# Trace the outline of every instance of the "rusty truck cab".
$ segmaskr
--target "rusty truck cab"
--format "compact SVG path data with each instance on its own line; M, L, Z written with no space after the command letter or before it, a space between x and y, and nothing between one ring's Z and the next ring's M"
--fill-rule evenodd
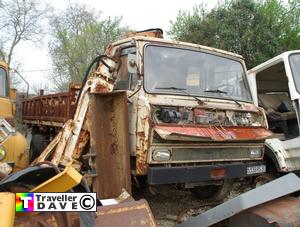
M263 109L255 106L252 99L246 76L246 69L243 58L239 55L216 49L189 43L165 40L161 36L159 32L134 36L113 44L112 47L121 50L121 64L116 77L115 90L127 90L128 100L130 149L133 172L136 176L147 176L148 183L153 185L164 184L176 184L181 183L186 187L192 188L209 184L221 184L228 179L241 178L256 175L265 172L265 166L262 160L264 153L264 139L270 135Z

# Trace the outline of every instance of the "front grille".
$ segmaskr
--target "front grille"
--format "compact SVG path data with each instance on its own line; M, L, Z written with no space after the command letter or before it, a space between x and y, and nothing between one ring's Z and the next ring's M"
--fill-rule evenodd
M251 158L250 157L250 152L249 148L173 148L172 151L172 155L171 160L174 161L223 161L242 160L253 159Z

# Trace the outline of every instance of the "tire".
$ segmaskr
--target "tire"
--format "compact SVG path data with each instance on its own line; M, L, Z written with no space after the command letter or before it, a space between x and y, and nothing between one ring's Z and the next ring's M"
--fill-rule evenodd
M275 179L277 177L274 175L269 173L265 173L261 175L256 177L254 181L254 184L255 188L256 188L263 185L264 184L265 184Z
M223 184L221 185L212 185L202 186L196 187L192 189L193 194L199 199L203 200L214 201L220 201L227 197L232 189L233 184L233 180L224 180Z
M30 162L31 162L37 158L43 151L46 148L47 144L46 137L44 135L40 134L35 134L31 136L33 137L32 138L30 144Z

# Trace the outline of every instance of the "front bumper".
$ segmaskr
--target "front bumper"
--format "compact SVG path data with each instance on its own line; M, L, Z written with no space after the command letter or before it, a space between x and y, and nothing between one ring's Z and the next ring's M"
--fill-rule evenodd
M249 171L249 168L257 166L264 166L264 172L265 170L265 164L259 160L259 162L237 163L209 165L193 166L168 167L160 166L149 166L148 171L148 175L147 179L149 184L154 185L161 184L184 183L199 182L217 180L227 179L240 178L257 175L263 172L257 173ZM219 169L224 169L225 173L224 177L216 178L212 175L212 171Z

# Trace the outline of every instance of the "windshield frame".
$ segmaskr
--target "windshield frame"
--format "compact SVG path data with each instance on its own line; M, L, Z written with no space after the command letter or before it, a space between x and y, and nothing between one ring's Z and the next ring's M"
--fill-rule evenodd
M249 103L254 103L253 97L247 76L247 70L243 60L242 59L235 57L230 57L228 54L227 56L221 53L214 52L214 53L208 50L195 48L197 47L169 44L169 45L161 43L148 43L144 45L143 50L143 89L147 94L158 95L169 95L180 96L191 97L188 95L180 92L176 93L170 93L170 90L169 90L165 92L152 92L147 90L145 86L145 74L145 56L146 48L150 46L151 46L180 49L185 50L203 53L208 54L215 56L220 57L234 61L240 64L244 72L243 75L243 81L245 85L245 89L247 89L249 93L249 100L245 99L239 99L224 95L225 96L219 96L209 95L209 93L201 95L192 93L190 95L197 97L205 98L209 98L225 100L234 101L234 100Z
M297 92L300 94L300 84L297 84L295 78L295 70L292 66L291 62L291 58L293 55L297 55L300 56L300 52L295 52L297 53L292 53L288 55L288 59L289 65L291 72L294 84L294 86ZM300 72L299 73L300 75Z
M5 67L4 67L0 65L0 70L3 70L5 73L6 82L5 87L5 92L4 96L0 93L0 97L4 97L7 98L9 95L9 86L8 77L8 73Z

